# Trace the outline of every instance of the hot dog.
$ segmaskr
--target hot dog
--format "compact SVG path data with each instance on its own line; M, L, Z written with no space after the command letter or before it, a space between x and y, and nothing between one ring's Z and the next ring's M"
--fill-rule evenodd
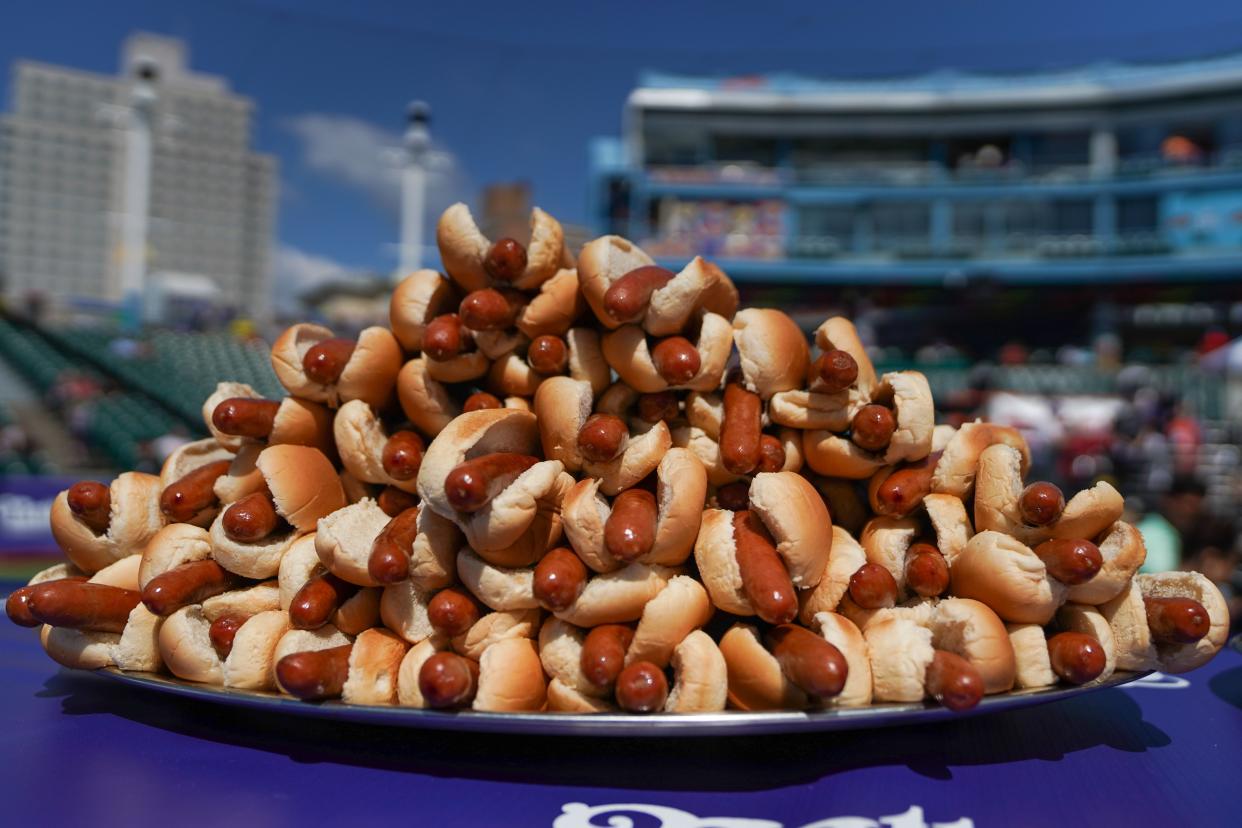
M617 495L612 504L612 510L604 525L604 545L608 552L622 561L631 562L650 552L655 541L657 517L657 506L655 496L647 489L635 487L624 491Z
M796 617L799 607L796 593L790 576L776 550L769 533L755 514L749 510L735 513L732 521L737 561L744 592L760 618L772 624L788 623Z
M851 598L862 609L879 609L895 606L897 591L897 584L891 573L880 564L866 563L854 572L849 581L848 591Z
M936 650L932 661L925 672L925 691L947 708L956 711L969 709L977 705L984 693L984 683L979 671L964 658L948 651Z
M663 379L671 385L683 385L691 381L697 374L701 366L701 357L696 347L686 338L679 336L670 336L660 340L651 350L651 358L657 371Z
M1027 524L1035 526L1048 526L1057 521L1065 507L1065 498L1060 488L1049 482L1037 482L1026 486L1019 498L1020 515Z
M226 659L231 652L237 632L244 623L250 618L246 615L237 613L229 613L221 616L211 623L209 630L209 639L215 651L221 660Z
M768 647L790 681L809 695L821 698L828 698L840 694L844 688L848 673L848 665L840 650L823 638L802 627L789 624L781 624L768 631L765 638Z
M441 709L467 705L472 701L477 691L479 667L477 662L452 652L439 652L427 659L420 668L418 677L419 689L429 707Z
M640 267L630 271L612 283L604 295L603 304L605 311L611 318L620 323L637 321L645 312L653 293L667 284L675 276L672 272L660 267L652 265Z
M1046 541L1035 547L1033 551L1041 560L1052 577L1070 586L1079 585L1091 580L1099 571L1103 564L1103 558L1097 546L1090 541L1083 539L1070 539L1058 538Z
M817 372L825 387L824 391L828 393L834 393L842 391L850 387L856 381L858 374L858 366L856 361L848 352L838 349L834 349L824 352L818 359L816 365Z
M201 602L207 598L235 588L242 583L242 579L226 570L213 560L208 559L182 564L151 579L142 590L141 600L152 613L161 616L168 616L184 606Z
M326 649L293 653L285 656L277 662L275 670L278 682L290 694L305 700L333 698L341 695L349 673L349 660L353 644L346 644Z
M539 462L538 458L528 455L505 452L499 452L484 455L461 463L448 473L444 485L446 497L453 508L465 512L473 512L482 508L529 468Z
M96 534L102 534L108 530L110 523L111 500L109 486L93 481L80 481L69 488L67 492L67 502L71 511Z
M454 637L465 634L481 617L480 609L476 600L467 591L451 587L438 591L429 602L427 611L430 623L437 632L448 637Z
M646 661L637 661L625 668L618 676L616 681L615 694L618 704L623 710L636 713L647 713L661 710L667 700L669 691L667 679L662 669L652 662Z
M377 504L384 513L390 517L395 517L404 511L418 505L417 495L397 488L393 486L386 486L377 497Z
M906 554L904 569L906 582L910 589L921 597L936 597L941 595L948 589L950 578L949 568L946 560L938 548L928 543L920 542L911 545Z
M283 520L277 512L271 494L265 490L248 495L229 506L222 516L222 526L227 537L240 543L245 543L262 541L274 533L283 524Z
M423 458L425 444L421 436L415 432L407 430L401 430L392 434L385 443L381 456L381 460L385 473L396 480L404 481L416 478Z
M412 507L403 511L393 518L375 538L368 562L368 574L376 581L382 584L397 583L406 579L409 575L409 568L412 545L418 533L417 522L419 515L419 507Z
M606 689L613 686L624 667L625 654L633 639L634 631L631 627L618 624L605 624L591 628L584 640L580 660L581 669L589 682L600 689Z
M559 374L565 371L568 364L568 350L564 340L560 336L550 335L541 335L533 340L528 348L527 357L528 364L536 371L543 374Z
M533 582L533 594L542 607L553 612L564 610L574 603L584 588L588 577L586 567L578 556L570 549L563 547L557 547L544 554L535 567Z
M307 351L302 360L303 370L307 378L322 385L331 385L339 379L356 346L356 341L342 338L332 338L321 341Z
M459 316L462 323L468 328L481 331L490 330L503 330L512 326L523 304L521 294L516 291L507 289L486 288L471 292L462 301L459 308Z
M89 631L119 633L123 631L130 612L142 599L138 592L107 585L68 579L60 579L33 586L24 604L31 617L43 624Z
M490 248L483 261L484 270L493 278L501 281L512 282L522 275L527 265L527 253L525 247L514 239L506 237L496 241Z
M289 606L288 611L291 626L296 629L317 629L328 623L338 608L357 593L360 587L344 581L331 573L325 571L313 576L307 580L294 596Z
M6 613L11 622L19 626L30 628L39 626L41 622L31 614L29 607L30 595L41 583L17 588L11 593L6 601ZM85 576L72 576L61 580L83 582L87 580Z
M212 413L212 422L216 429L225 434L261 440L266 440L272 432L276 415L280 407L280 402L253 398L237 397L223 400L215 408Z
M1160 597L1144 596L1147 621L1154 642L1168 644L1189 644L1199 641L1207 635L1210 629L1210 618L1204 606L1193 599L1181 597Z
M498 398L491 394L486 392L475 392L467 397L463 403L463 412L468 412L486 409L499 409L503 407L502 403Z
M749 509L749 481L737 481L717 488L716 501L720 509L738 512Z
M785 447L777 437L767 434L760 436L760 459L758 465L755 469L756 473L768 473L780 471L785 467L786 457Z
M217 499L213 489L216 479L228 472L231 461L221 460L198 467L164 489L161 495L160 504L161 511L173 522L188 522L201 512L217 503Z
M1084 684L1093 680L1103 673L1106 666L1106 654L1099 641L1087 634L1074 632L1063 632L1048 638L1048 648L1051 667L1060 678L1072 684Z
M870 404L861 408L854 417L851 423L851 439L859 447L869 451L878 452L887 447L896 429L896 422L891 410L883 405Z
M423 352L432 359L446 361L468 350L473 344L473 338L465 328L457 314L442 314L428 323L424 331Z
M593 462L607 462L619 454L629 436L628 428L623 420L616 416L609 414L598 413L589 416L579 431L577 437L578 449L585 458Z
M678 400L675 392L671 391L652 392L639 395L637 406L639 417L646 422L655 423L661 420L668 421L676 419L679 413Z
M872 509L879 515L901 517L910 513L922 503L924 497L930 492L933 473L942 452L932 452L929 456L921 460L905 464L896 470L880 483L876 489L872 498Z
M723 397L723 414L719 441L721 458L725 469L734 474L749 474L758 466L761 459L762 403L758 395L748 390L738 381L729 381L725 387Z

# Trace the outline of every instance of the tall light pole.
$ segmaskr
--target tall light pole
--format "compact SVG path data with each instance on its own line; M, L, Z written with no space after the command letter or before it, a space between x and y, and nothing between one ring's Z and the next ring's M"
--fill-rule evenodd
M432 156L429 130L430 108L424 101L413 101L407 109L407 124L403 144L401 215L401 231L398 269L393 279L397 281L422 266L423 231L426 207L427 177Z
M147 279L146 261L152 148L152 124L157 95L158 68L153 62L143 61L136 67L136 77L130 93L130 105L125 127L125 171L122 210L120 285L126 327L139 328L145 315Z

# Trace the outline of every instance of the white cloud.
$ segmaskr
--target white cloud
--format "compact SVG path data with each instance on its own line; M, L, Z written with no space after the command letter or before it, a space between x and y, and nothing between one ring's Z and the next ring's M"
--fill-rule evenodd
M361 268L352 267L328 257L308 252L286 244L280 244L273 252L273 277L272 286L274 307L278 313L291 314L299 312L299 297L314 288L330 281L338 281L362 275L365 271Z

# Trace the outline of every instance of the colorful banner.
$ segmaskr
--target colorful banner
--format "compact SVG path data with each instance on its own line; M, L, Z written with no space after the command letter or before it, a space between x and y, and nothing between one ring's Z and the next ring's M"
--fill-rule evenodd
M76 482L71 478L44 476L0 475L0 556L11 557L59 554L51 533L49 522L50 508L57 493Z

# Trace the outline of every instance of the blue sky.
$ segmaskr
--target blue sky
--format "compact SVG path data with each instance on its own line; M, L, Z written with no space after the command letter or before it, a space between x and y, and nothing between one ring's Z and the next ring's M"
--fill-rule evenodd
M1062 2L940 0L746 4L747 13L731 11L718 2L593 4L581 2L364 2L269 0L68 2L8 0L0 17L0 65L23 57L112 73L125 35L139 28L188 40L193 69L227 77L233 88L258 103L257 147L280 156L282 183L277 264L288 289L339 269L389 271L395 263L395 194L375 151L397 138L406 101L419 96L432 103L436 140L457 158L461 175L445 189L471 196L483 182L522 179L532 182L537 203L569 222L585 220L586 144L592 135L617 134L624 99L643 69L709 74L795 71L817 75L888 75L947 67L991 71L1051 68L1103 60L1162 60L1242 49L1242 5L1236 2Z

